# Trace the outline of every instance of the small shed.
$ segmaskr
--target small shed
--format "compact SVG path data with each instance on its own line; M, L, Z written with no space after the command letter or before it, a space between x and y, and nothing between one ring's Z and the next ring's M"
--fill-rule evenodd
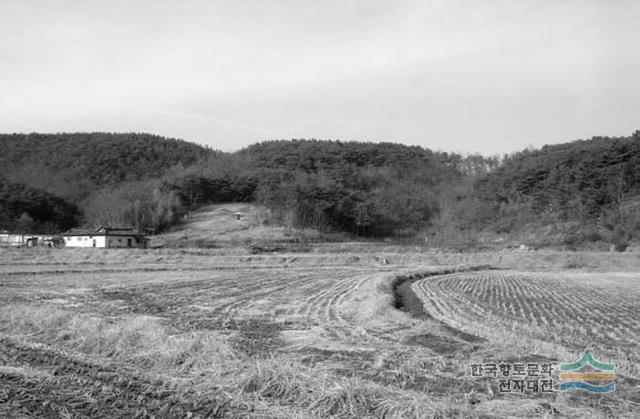
M0 246L24 247L24 246L28 247L45 246L54 247L54 237L40 234L22 233L10 233L6 231L0 231Z

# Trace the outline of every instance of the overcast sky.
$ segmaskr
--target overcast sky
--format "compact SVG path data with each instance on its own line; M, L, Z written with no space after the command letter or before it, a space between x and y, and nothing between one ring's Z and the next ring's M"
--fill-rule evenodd
M491 154L597 135L627 135L640 128L640 1L604 0L597 1L529 0L410 1L286 0L224 1L0 0L0 132L40 132L85 131L148 132L207 144L223 150L233 150L261 140L288 138L309 138L399 142L443 150Z

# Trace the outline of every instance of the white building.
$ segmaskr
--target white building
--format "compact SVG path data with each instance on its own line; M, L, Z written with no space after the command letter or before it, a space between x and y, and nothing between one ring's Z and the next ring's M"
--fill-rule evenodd
M30 233L21 234L9 233L3 230L0 234L0 246L7 246L20 247L25 246L29 247L42 246L54 247L54 242L53 237L39 234L28 234Z
M146 248L148 240L145 236L141 234L132 228L118 228L100 227L96 230L76 229L71 229L63 234L66 247L85 247L108 248Z

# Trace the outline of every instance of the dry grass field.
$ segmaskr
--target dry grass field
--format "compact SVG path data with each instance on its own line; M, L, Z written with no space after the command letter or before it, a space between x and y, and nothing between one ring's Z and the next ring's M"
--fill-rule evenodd
M321 236L317 231L282 227L269 223L269 209L253 204L241 203L233 204L219 204L203 206L189 214L185 222L172 231L161 235L154 236L153 243L163 243L169 246L188 247L229 247L235 245L256 242L289 242L297 239L312 240L317 239Z
M395 246L355 244L323 244L306 253L251 255L241 248L128 250L102 249L0 249L0 417L191 417L317 418L528 417L638 417L640 413L640 380L638 347L640 331L640 258L636 254L525 252L449 254ZM604 396L579 392L540 394L499 394L495 380L470 377L470 363L497 360L571 362L578 358L585 346L590 346L599 359L617 364L616 392Z

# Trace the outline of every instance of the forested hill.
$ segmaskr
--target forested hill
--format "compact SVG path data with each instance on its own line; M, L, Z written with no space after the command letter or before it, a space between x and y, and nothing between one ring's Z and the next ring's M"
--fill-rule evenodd
M368 143L310 140L268 141L252 145L234 153L222 153L191 143L144 134L58 134L0 135L0 174L3 178L4 204L14 195L21 198L3 218L4 229L27 224L65 227L72 222L88 225L132 225L141 230L160 232L176 224L183 214L208 203L255 202L270 208L270 222L293 227L337 231L357 236L426 238L433 243L485 242L504 235L522 240L523 232L533 232L533 240L542 243L600 241L614 243L622 249L640 230L640 216L634 215L640 201L640 131L628 137L612 138L601 137L524 151L500 159L432 151L421 147L389 143ZM73 214L72 218L58 218L60 211Z
M597 215L602 208L612 204L624 196L638 193L640 189L640 130L631 136L616 138L599 137L565 144L546 146L539 150L520 152L505 160L499 168L479 181L478 188L484 198L502 202L529 199L536 210L552 209L560 212L561 216L574 215Z
M453 156L446 153L435 153L428 149L416 146L408 146L391 143L375 143L305 140L282 140L257 143L241 150L238 154L242 156L248 156L255 167L301 171L309 173L324 170L334 171L341 167L393 167L398 168L405 167L412 170L419 169L434 169L434 176L438 170L448 171L443 166L453 161Z
M165 173L167 169L178 164L188 167L200 159L215 152L193 143L146 134L76 133L63 133L61 134L22 134L0 135L0 174L13 181L36 187L75 201L82 200L99 188L104 186L159 177Z
M131 225L142 230L161 231L173 225L185 212L209 203L248 201L260 203L272 209L272 222L370 236L411 233L427 226L438 213L438 187L444 183L457 181L463 176L459 166L464 160L459 155L433 152L423 148L387 143L380 144L313 140L272 141L256 144L234 153L221 153L192 143L143 134L73 133L56 134L0 135L0 174L13 184L19 184L57 196L80 208L82 214L81 223L88 225L105 224ZM21 214L12 214L13 220L6 220L5 225L18 224L21 216L36 218L37 214L28 206Z
M20 184L11 182L0 176L0 230L7 230L19 233L37 232L42 233L56 233L63 229L71 228L80 221L80 212L77 207L61 198L52 195L44 191L39 190Z
M458 165L463 160L460 156L433 152L424 148L388 143L366 143L310 140L265 141L251 146L219 161L200 162L181 175L166 179L165 184L178 194L182 202L189 206L232 201L256 201L272 209L273 222L325 230L335 230L366 236L406 235L426 227L437 213L439 188L443 183L458 181L463 175Z
M618 213L621 207L630 208L629 203L637 201L640 194L640 130L628 137L600 137L563 144L546 146L538 150L519 152L505 159L498 169L478 180L476 184L476 193L484 203L491 204L483 209L494 214L493 218L506 230L517 229L528 223L548 224L569 221L580 221L581 228L596 223L599 231L610 229L613 234L630 236L631 231L640 226L612 226L610 220L623 215ZM627 233L612 231L616 229L626 229ZM593 235L594 231L582 233Z

